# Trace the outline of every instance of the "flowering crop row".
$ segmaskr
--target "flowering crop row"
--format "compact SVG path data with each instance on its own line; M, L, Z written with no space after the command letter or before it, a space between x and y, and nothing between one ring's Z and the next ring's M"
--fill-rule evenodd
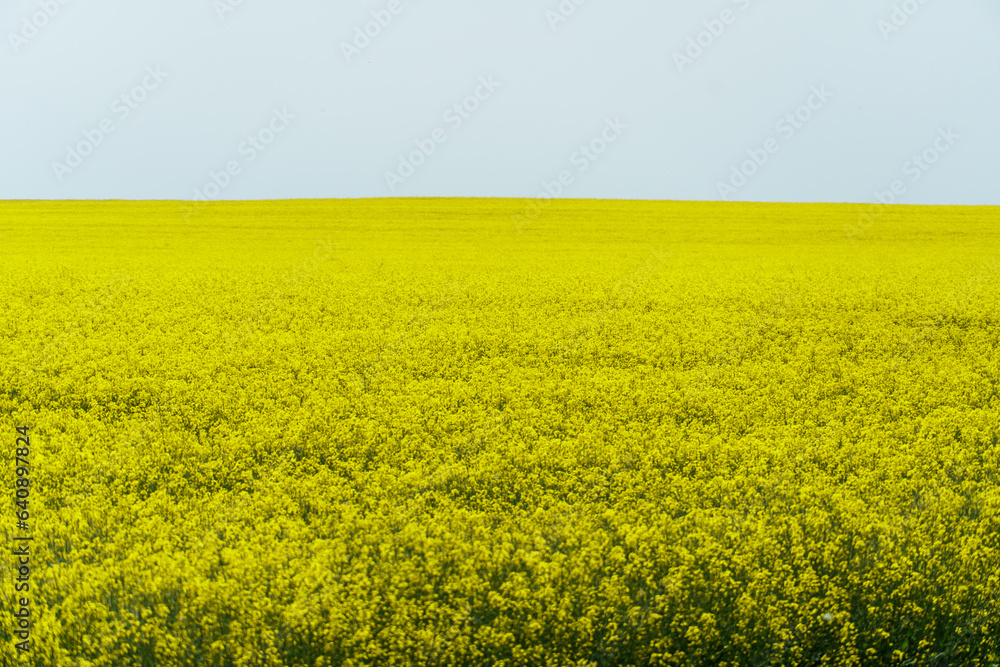
M1000 664L1000 214L993 208L890 207L862 237L844 231L859 216L857 206L556 201L526 230L510 222L524 201L404 199L387 201L210 203L193 227L170 202L0 203L0 434L31 428L33 650L24 656L15 648L13 558L1 561L0 665L99 667L122 665L844 665ZM16 459L8 447L0 457L8 481ZM5 545L16 529L4 513Z

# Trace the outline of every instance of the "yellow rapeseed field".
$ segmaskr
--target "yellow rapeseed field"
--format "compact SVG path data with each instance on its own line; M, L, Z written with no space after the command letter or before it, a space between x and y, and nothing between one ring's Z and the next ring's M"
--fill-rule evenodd
M15 591L19 560L5 555L0 590L0 664L46 667L432 665L998 665L1000 658L1000 215L997 208L472 199L396 199L183 204L179 202L0 202L0 474L6 498L0 518L7 555L30 533L30 589ZM30 652L19 650L17 609L30 596Z

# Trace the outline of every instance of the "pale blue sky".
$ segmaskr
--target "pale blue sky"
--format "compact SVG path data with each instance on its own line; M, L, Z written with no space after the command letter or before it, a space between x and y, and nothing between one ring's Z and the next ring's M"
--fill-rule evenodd
M993 0L824 1L722 0L695 3L607 0L507 0L501 3L413 0L336 3L196 0L150 3L96 0L10 0L0 8L3 149L0 165L0 199L193 199L236 199L419 196L536 196L547 186L557 196L577 198L866 202L896 186L895 202L915 204L1000 204L1000 4ZM374 36L345 51L367 27Z

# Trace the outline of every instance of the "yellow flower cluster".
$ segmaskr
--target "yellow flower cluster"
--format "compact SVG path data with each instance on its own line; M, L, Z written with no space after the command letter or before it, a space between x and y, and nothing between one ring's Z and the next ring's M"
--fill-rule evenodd
M523 200L393 200L208 203L195 225L171 202L0 202L0 433L3 488L13 489L15 426L31 432L31 652L15 649L13 558L0 562L0 665L96 667L451 665L999 665L1000 657L1000 215L997 209L892 207L862 234L852 233L861 207L841 205L556 201L525 224ZM10 493L0 520L6 546L18 532Z

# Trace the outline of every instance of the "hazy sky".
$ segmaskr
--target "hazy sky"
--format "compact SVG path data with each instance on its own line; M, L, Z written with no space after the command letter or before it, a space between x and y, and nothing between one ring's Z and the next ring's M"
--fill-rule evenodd
M3 131L0 198L246 199L411 196L535 196L543 192L574 198L867 202L876 198L914 204L1000 204L1000 3L995 0L824 0L719 0L691 3L615 0L506 0L502 2L407 0L326 3L253 0L179 0L151 3L117 0L8 0L0 10L0 115Z

